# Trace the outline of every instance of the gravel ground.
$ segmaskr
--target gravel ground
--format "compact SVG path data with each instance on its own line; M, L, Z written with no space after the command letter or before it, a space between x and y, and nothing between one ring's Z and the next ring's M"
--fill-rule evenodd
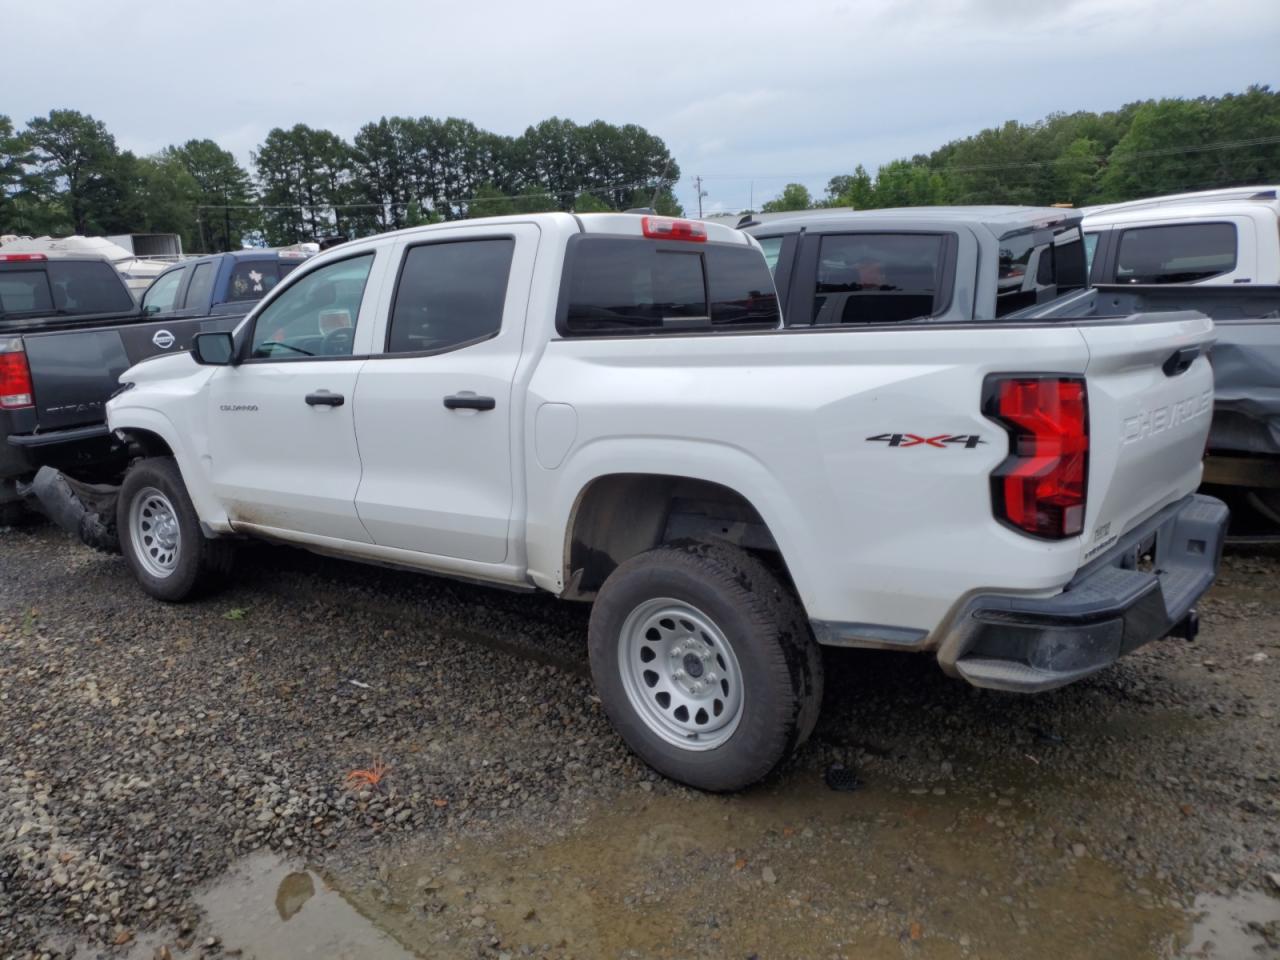
M767 819L782 810L844 844L875 842L875 825L918 808L939 816L938 835L962 833L976 873L988 846L1016 885L1056 890L1074 861L1087 862L1162 905L1190 906L1197 894L1274 893L1269 875L1280 872L1280 593L1280 550L1257 548L1228 555L1220 582L1203 605L1201 638L1153 644L1102 674L1062 691L1027 699L983 693L942 677L926 657L839 651L828 659L828 701L812 742L776 781L734 800L702 797L660 780L626 752L609 728L587 681L584 607L317 558L280 547L248 546L229 589L195 605L167 606L141 596L120 561L70 543L50 527L0 532L0 956L138 954L140 944L185 956L225 953L197 899L200 891L248 854L263 850L322 869L368 910L409 903L384 925L406 942L430 935L462 956L501 956L508 947L467 891L426 912L417 857L465 865L456 850L500 841L510 857L533 836L564 839L566 826L633 802L682 805ZM865 883L869 923L901 930L904 954L920 939L907 903L929 903L943 869L896 848L880 852L907 863L912 881L881 898ZM729 849L729 863L750 862L755 884L734 907L766 919L801 902L755 867L773 840ZM830 819L821 777L835 763L854 768L868 788L857 795L869 827ZM748 955L744 940L709 942L703 925L666 942L665 955ZM1048 904L1013 893L1008 907L1025 937ZM348 771L388 768L378 789L348 790ZM572 929L557 941L520 943L532 954L572 954ZM459 917L456 927L414 927L404 912ZM695 857L663 848L661 855L696 881ZM939 956L970 956L969 935L948 938ZM652 885L617 893L641 903L664 892ZM1275 948L1276 924L1256 932Z

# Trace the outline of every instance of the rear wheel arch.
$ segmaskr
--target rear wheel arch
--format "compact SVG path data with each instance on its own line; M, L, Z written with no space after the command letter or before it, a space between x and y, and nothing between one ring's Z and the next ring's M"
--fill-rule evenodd
M763 515L749 499L732 487L704 479L673 474L621 473L593 477L578 493L566 524L563 554L564 599L591 600L614 569L631 558L665 544L698 540L722 542L747 549L778 569L786 583L795 588L780 547Z

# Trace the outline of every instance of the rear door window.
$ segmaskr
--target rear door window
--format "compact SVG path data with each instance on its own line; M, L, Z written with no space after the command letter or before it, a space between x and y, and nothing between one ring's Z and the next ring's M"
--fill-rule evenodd
M945 306L942 290L945 237L940 234L907 234L862 233L825 235L821 237L813 310L811 318L797 318L798 324L835 325L898 322L931 316Z
M500 331L515 242L509 237L426 244L412 247L406 252L396 292L386 346L387 353L441 352L489 338Z
M1186 283L1201 281L1234 271L1237 260L1237 231L1233 223L1192 223L1134 228L1121 232L1117 256L1116 281L1120 283L1147 284Z
M560 332L568 336L761 329L779 326L780 315L772 278L766 261L754 247L720 244L661 243L642 239L580 236L572 238L558 325Z
M209 307L214 278L214 266L211 262L197 264L194 268L184 302L185 307L189 309L203 309Z
M0 314L20 314L51 313L53 309L50 288L46 273L43 269L30 270L0 271Z
M264 260L249 260L236 263L232 271L229 284L227 301L253 301L261 299L276 285L280 278L278 266L275 262Z

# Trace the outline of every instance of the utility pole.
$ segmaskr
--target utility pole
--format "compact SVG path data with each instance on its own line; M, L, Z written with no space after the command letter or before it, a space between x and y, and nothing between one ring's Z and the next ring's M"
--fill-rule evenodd
M695 186L697 191L698 205L698 218L703 219L703 207L702 203L703 197L707 195L702 189L702 179L700 175L695 177Z

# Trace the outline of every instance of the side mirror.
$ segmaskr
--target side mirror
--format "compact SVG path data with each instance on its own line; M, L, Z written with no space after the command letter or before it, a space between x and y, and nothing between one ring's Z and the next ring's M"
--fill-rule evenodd
M196 335L193 340L192 355L197 363L203 365L235 365L235 345L232 332L204 332Z

